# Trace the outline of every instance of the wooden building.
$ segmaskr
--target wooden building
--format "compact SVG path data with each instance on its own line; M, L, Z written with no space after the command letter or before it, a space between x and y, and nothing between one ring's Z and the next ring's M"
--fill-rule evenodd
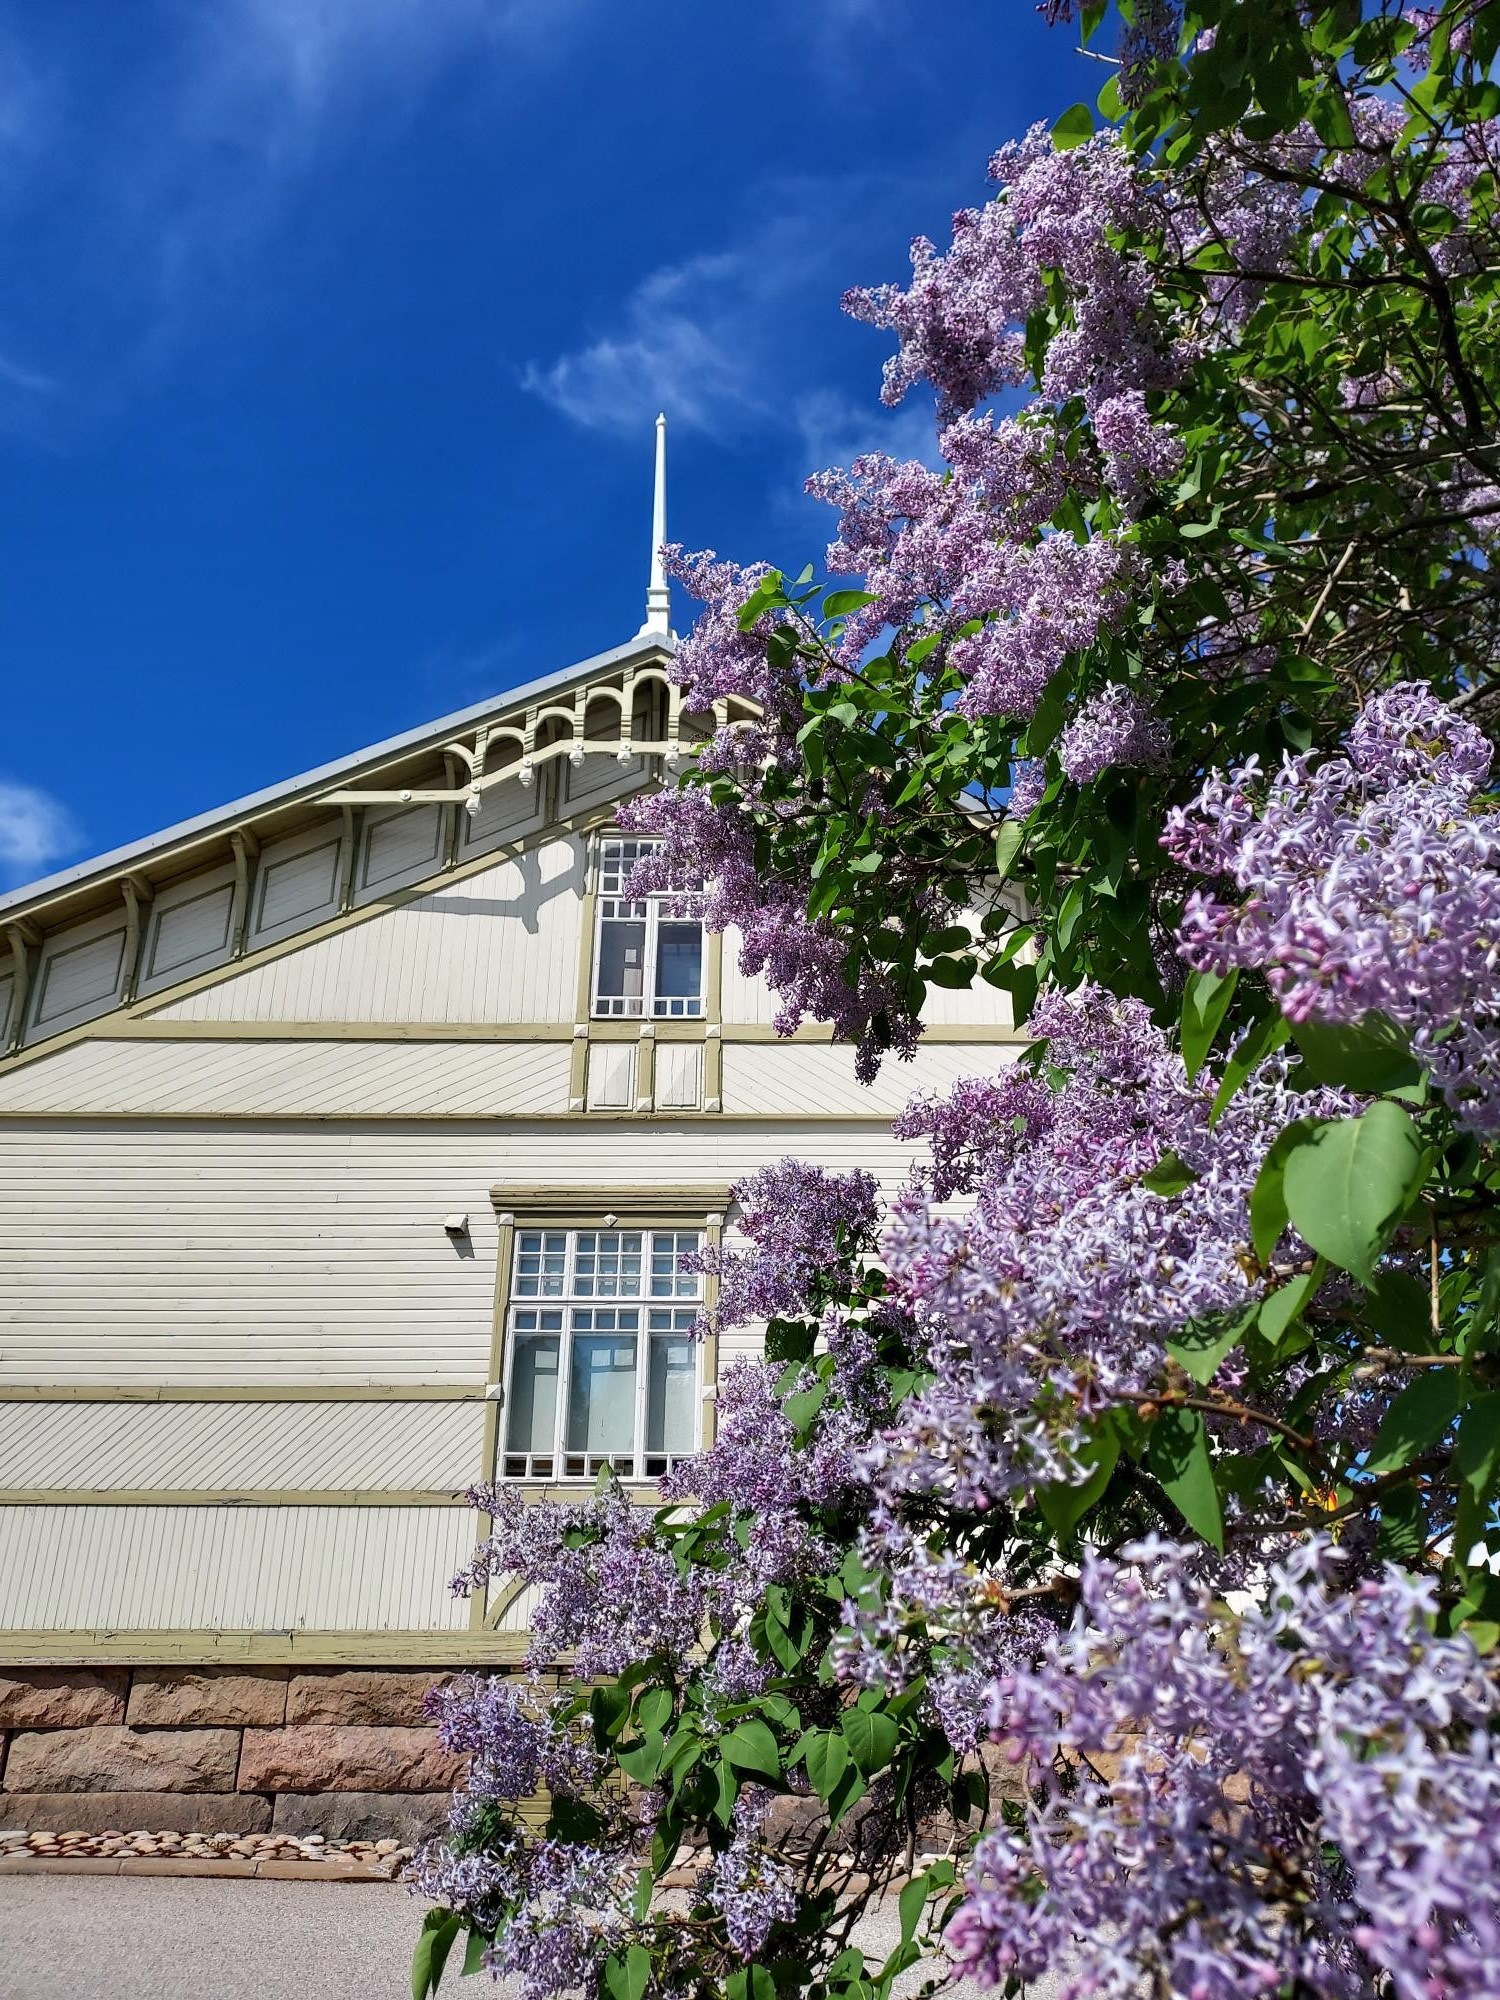
M459 1497L473 1482L499 1476L536 1491L585 1488L605 1462L644 1491L666 1465L712 1436L718 1352L687 1340L698 1288L681 1255L733 1227L726 1194L735 1177L789 1153L898 1180L906 1166L889 1121L912 1091L993 1066L1010 1032L998 993L936 993L920 1057L861 1088L848 1050L816 1030L779 1040L766 987L740 975L736 943L623 894L635 842L614 827L619 801L671 773L706 719L685 716L672 682L665 583L654 567L645 626L628 643L0 899L0 1689L11 1686L6 1794L83 1791L28 1742L41 1730L85 1726L104 1791L153 1790L144 1735L170 1687L201 1689L165 1709L182 1730L278 1724L254 1692L341 1670L377 1676L517 1659L525 1646L526 1601L506 1592L468 1603L448 1591L483 1525ZM338 1785L399 1792L415 1785L346 1769Z

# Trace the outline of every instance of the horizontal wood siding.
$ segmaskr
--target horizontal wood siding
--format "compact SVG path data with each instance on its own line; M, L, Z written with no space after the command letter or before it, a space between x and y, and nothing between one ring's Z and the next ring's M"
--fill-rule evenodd
M67 1384L482 1384L488 1374L497 1232L489 1189L498 1182L558 1186L719 1185L790 1153L835 1167L874 1166L893 1187L905 1171L910 1151L868 1123L579 1120L497 1126L474 1122L276 1123L33 1121L12 1117L0 1125L0 1382ZM469 1235L451 1239L442 1224L454 1212L468 1213Z
M76 1113L84 1115L220 1115L495 1116L564 1111L568 1102L569 1052L566 1043L407 1043L389 1040L252 1041L227 1039L185 1041L83 1040L20 1070L0 1070L0 1113Z
M463 1629L469 1624L468 1606L450 1596L447 1583L473 1553L475 1517L465 1508L219 1507L166 1506L0 1506L0 1597L6 1628L36 1632L113 1628L147 1632L190 1628L362 1630Z
M923 1005L923 1020L931 1027L971 1026L977 1028L1010 1027L1013 1020L1008 994L978 978L968 989L954 990L930 987ZM723 1021L728 1024L770 1025L774 1020L779 1000L763 978L743 975L738 966L743 936L733 926L723 934Z
M159 1009L159 1018L197 1021L482 1022L572 1021L575 1006L584 861L581 841L561 837L232 975Z
M723 1052L723 1106L726 1113L773 1114L791 1103L824 1115L895 1115L918 1093L947 1091L961 1077L992 1075L1021 1053L1017 1045L926 1042L911 1062L887 1059L873 1085L865 1086L855 1079L850 1046L793 1042L727 1044Z
M0 1402L0 1484L7 1488L115 1491L311 1491L398 1490L461 1491L476 1477L481 1463L484 1407L478 1402L253 1403L239 1402L91 1403Z

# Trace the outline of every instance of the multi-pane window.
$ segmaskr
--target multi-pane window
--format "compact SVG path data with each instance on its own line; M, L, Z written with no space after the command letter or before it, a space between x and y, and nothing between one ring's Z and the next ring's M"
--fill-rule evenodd
M699 1422L698 1347L692 1333L701 1296L702 1275L690 1266L702 1242L697 1232L671 1229L523 1229L517 1232L511 1297L502 1471L507 1478L590 1479L608 1467L624 1478L657 1478L697 1448Z
M626 1018L699 1018L703 1012L703 938L701 921L672 913L672 899L655 896L631 899L625 892L633 864L655 843L635 838L609 837L600 842L593 1008L595 1016Z

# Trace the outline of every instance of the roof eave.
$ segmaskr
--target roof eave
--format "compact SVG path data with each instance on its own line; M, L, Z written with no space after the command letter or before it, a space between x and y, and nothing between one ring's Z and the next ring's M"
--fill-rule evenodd
M311 799L339 782L429 746L436 747L477 723L498 717L578 681L651 656L669 658L675 649L671 636L643 632L625 643L339 759L0 895L0 922L15 921L41 906L193 847L277 809Z

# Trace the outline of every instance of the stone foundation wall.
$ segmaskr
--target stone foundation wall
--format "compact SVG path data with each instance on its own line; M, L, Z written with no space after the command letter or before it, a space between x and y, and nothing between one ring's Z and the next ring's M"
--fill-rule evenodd
M441 1750L422 1712L423 1696L449 1674L425 1670L106 1667L0 1670L0 1828L318 1834L330 1840L393 1838L412 1845L437 1829L463 1761Z

